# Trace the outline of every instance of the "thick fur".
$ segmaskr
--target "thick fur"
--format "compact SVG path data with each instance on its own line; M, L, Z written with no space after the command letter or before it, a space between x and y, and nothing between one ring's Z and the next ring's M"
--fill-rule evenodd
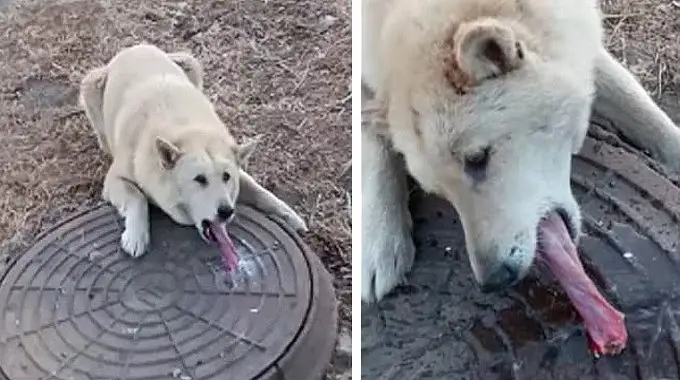
M255 142L239 146L216 114L212 104L202 92L203 82L203 71L198 61L191 55L184 53L166 53L154 46L143 44L124 49L105 66L94 69L86 74L81 84L80 101L90 121L101 148L114 158L104 181L103 198L115 206L125 221L125 228L121 240L123 250L135 257L143 255L147 250L150 239L148 201L155 203L176 222L183 225L195 225L199 232L203 230L202 222L216 219L220 208L225 219L232 220L237 201L250 204L269 214L276 215L298 230L307 230L304 221L290 207L261 186L243 170L242 165L256 148Z
M580 233L580 211L570 189L571 154L578 152L583 142L592 108L615 122L621 133L676 171L680 168L680 131L645 92L632 75L605 50L599 12L595 0L362 0L362 80L375 96L371 107L374 121L362 128L362 300L369 302L378 300L391 291L411 268L415 250L411 236L411 219L407 206L406 174L411 174L425 190L445 198L455 206L463 223L470 260L477 282L484 283L504 262L519 268L521 279L533 261L537 242L537 224L551 210L561 210L575 241Z

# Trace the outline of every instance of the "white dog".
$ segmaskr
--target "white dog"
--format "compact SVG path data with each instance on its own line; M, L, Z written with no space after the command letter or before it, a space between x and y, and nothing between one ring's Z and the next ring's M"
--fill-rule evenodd
M112 155L113 161L104 181L103 198L115 206L125 221L125 230L120 240L123 250L134 257L142 256L147 250L150 239L148 199L156 204L176 222L183 225L194 225L204 239L222 246L226 236L226 224L233 219L236 202L249 203L267 213L279 216L297 230L307 230L304 221L287 205L261 186L242 169L242 165L255 148L255 143L238 145L218 116L209 100L203 93L203 71L197 60L187 53L166 53L151 45L142 44L122 50L105 66L90 71L81 82L80 101L96 134L101 148Z
M407 206L406 174L413 176L424 190L445 198L457 208L464 228L467 248L476 280L484 289L492 290L512 285L526 274L537 253L560 254L553 239L548 250L543 240L550 235L563 244L576 244L580 231L580 211L570 189L571 155L579 151L585 137L592 108L614 122L619 131L672 169L680 170L680 131L657 106L629 72L605 50L599 12L595 0L363 0L362 79L375 95L373 107L375 121L362 129L362 299L368 302L378 300L391 291L411 268L415 250L411 235L411 220Z

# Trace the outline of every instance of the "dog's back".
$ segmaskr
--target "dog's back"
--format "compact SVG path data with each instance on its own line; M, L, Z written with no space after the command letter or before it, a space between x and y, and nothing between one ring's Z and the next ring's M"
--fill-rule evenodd
M109 146L115 151L115 146L120 144L119 137L133 138L140 132L136 123L131 123L127 120L130 116L146 108L143 104L154 98L159 91L168 86L177 87L182 87L189 91L195 86L191 83L182 69L168 58L167 54L155 46L147 45L138 45L124 50L112 59L108 66L108 74L103 96L103 102L102 106L104 127Z
M155 46L147 45L138 45L124 50L112 59L107 68L107 77L102 99L103 123L103 130L107 144L115 156L117 151L126 155L137 146L139 140L149 140L142 134L148 134L153 137L181 132L181 126L189 120L194 123L222 126L209 101L196 84L179 65L166 53Z

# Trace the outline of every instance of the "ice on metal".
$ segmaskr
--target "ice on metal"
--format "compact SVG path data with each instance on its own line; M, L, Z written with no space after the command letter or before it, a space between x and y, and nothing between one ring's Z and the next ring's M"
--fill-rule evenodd
M216 278L221 278L223 283L227 285L230 289L241 288L247 285L252 290L257 290L261 285L259 279L266 275L262 270L265 267L261 257L258 255L254 255L246 248L239 244L236 248L239 259L237 267L232 271L228 273L222 264L218 269L215 265L209 265Z
M103 252L97 249L94 249L89 253L88 258L91 261L97 261L101 259L107 255Z

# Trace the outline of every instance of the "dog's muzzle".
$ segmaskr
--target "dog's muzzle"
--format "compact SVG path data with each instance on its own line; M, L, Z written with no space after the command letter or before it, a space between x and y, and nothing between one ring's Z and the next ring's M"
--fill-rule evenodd
M517 283L520 279L521 268L519 263L513 262L504 262L484 280L480 284L481 291L485 293L491 293L511 286Z
M222 221L225 222L231 222L231 221L234 217L234 210L231 206L227 206L223 205L218 208L217 213L217 218Z

